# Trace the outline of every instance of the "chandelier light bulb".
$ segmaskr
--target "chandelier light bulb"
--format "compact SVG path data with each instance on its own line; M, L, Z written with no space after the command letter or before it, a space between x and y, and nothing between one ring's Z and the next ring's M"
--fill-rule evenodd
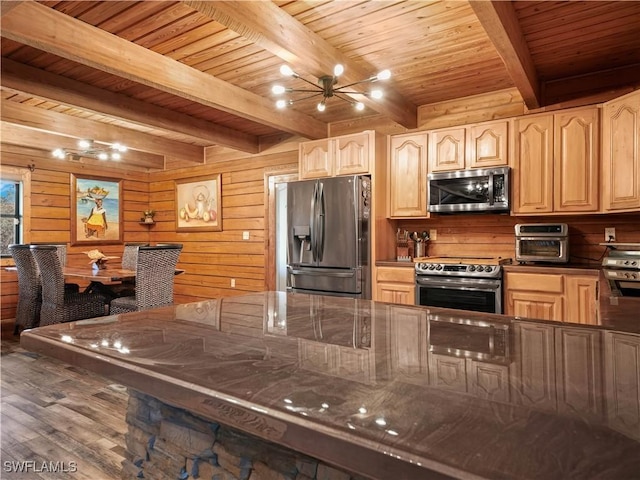
M276 102L276 107L280 109L282 109L286 107L287 103L287 101L283 99L281 99Z
M356 102L354 105L355 109L359 111L360 111L364 110L365 106L362 102Z
M285 76L294 76L295 74L295 72L287 65L285 64L280 67L280 73Z
M54 158L63 159L65 158L65 151L59 147L52 152L52 154Z
M129 148L124 145L119 143L114 143L112 146L112 148L118 152L126 152L128 149Z
M285 93L286 90L284 86L278 85L273 85L272 88L272 93L276 95L279 95Z
M381 99L383 96L383 91L379 89L375 89L370 92L371 97L375 99Z
M107 153L105 152L102 152L98 153L98 159L101 160L107 160L109 157Z
M115 152L111 154L111 159L114 160L121 160L122 157L120 153L119 152Z
M78 141L78 144L79 148L86 149L87 149L91 146L93 142L90 140L82 139Z
M391 74L390 70L386 69L384 70L383 70L376 75L376 80L387 80L390 78Z
M326 107L326 106L323 100L322 102L318 103L317 107L318 111L323 112L325 111Z
M344 68L343 65L339 64L336 64L334 68L334 77L336 77L340 76L344 72Z

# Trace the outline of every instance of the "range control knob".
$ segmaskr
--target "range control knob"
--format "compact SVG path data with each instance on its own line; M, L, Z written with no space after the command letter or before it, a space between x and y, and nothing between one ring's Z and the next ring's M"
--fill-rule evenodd
M471 265L469 266L468 267L468 271L472 272L476 270L476 266L472 265Z
M435 268L435 264L430 264L428 268L430 270L434 270Z
M484 271L484 267L482 265L478 265L477 267L476 265L476 271L478 272L482 272Z
M436 267L436 271L437 270L439 271L443 269L443 266L440 264L439 263Z
M486 272L491 272L495 269L494 268L493 266L485 266L485 268L484 268Z

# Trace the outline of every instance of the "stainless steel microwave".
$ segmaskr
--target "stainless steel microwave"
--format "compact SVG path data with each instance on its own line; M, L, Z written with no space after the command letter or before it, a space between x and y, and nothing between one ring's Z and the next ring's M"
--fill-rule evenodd
M428 183L429 211L435 213L458 213L477 212L508 213L510 209L509 166L484 169L475 169L432 173L428 175Z
M519 224L515 225L515 239L516 261L523 263L525 262L558 263L567 263L569 259L569 248L568 225L563 223L534 223L532 224Z

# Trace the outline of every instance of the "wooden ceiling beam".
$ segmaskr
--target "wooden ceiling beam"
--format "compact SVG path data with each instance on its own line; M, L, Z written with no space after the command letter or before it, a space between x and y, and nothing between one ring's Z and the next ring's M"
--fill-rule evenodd
M195 140L234 149L248 153L259 153L259 139L255 136L247 134L167 109L134 99L125 95L114 93L8 59L2 59L0 81L3 86L14 91L32 95L43 99L148 127L152 127L170 132L177 132L191 137Z
M3 15L0 31L4 37L59 56L210 107L288 132L314 139L327 137L327 124L299 112L283 112L274 110L271 101L223 81L209 74L199 71L170 58L154 52L36 2L24 2Z
M36 130L20 125L3 122L0 126L0 133L2 136L2 143L7 144L39 149L50 153L54 148L77 149L77 141L73 138ZM127 167L133 166L156 170L163 170L165 160L163 156L134 150L129 150L123 154L123 159L119 161L109 160L101 161L96 159L99 164L104 165L115 166L120 164Z
M539 108L541 104L540 84L535 66L522 32L513 5L508 1L470 0L470 5L475 13L501 58L511 78L529 109Z
M24 126L45 132L63 135L79 139L85 138L108 143L120 142L126 145L131 149L164 156L172 156L184 159L186 161L202 164L204 160L204 148L166 139L114 125L74 116L6 100L2 100L0 104L2 121ZM28 144L28 138L24 144ZM51 145L52 149L56 145Z
M271 1L251 2L208 1L184 0L185 4L232 30L280 58L298 72L304 71L318 77L332 73L335 65L339 63L346 67L340 82L348 84L366 79L378 73L363 68L293 17L288 14ZM375 111L410 129L417 127L417 107L388 85L382 85L385 95L383 99L375 100L358 95L357 99Z

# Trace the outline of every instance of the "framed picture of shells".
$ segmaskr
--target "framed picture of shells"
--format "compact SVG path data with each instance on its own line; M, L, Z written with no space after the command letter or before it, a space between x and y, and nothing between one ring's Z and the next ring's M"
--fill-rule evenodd
M187 179L175 182L176 188L176 231L222 231L221 190L221 174L211 176Z
M75 175L71 174L71 245L82 245L115 244L123 242L123 225L122 180L99 177Z

